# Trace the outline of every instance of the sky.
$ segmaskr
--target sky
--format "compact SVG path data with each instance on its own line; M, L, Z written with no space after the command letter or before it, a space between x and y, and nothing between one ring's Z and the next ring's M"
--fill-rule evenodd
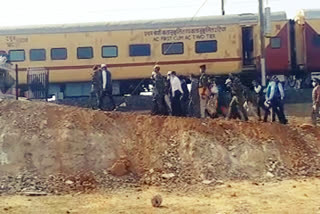
M94 22L154 19L172 18L215 15L221 15L221 0L49 0L9 0L2 2L1 11L0 27L5 26L30 25L55 24L81 23ZM286 11L288 18L293 18L297 11L301 9L320 9L320 0L265 0L264 6L270 6L272 11ZM226 14L257 13L258 9L258 0L225 0L225 6Z

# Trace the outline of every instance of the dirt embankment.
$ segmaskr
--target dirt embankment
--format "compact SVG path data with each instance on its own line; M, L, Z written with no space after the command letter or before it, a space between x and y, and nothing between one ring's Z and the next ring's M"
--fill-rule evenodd
M99 185L100 180L114 182L120 181L110 175L110 172L117 175L125 175L126 182L137 182L141 184L159 185L164 184L195 184L200 183L211 184L224 180L282 178L292 176L320 176L320 129L306 124L302 125L299 121L287 126L278 124L251 122L230 121L222 120L164 117L123 113L95 111L84 109L37 102L3 101L0 104L0 176L12 176L11 182L23 182L25 174L32 172L33 177L47 177L55 181L59 179L69 185L88 183L88 185ZM29 186L39 182L31 179ZM65 175L61 179L56 175ZM5 183L0 188L5 189ZM85 176L78 174L85 172ZM49 184L44 184L44 189ZM97 173L100 177L96 178ZM76 180L85 180L86 182Z

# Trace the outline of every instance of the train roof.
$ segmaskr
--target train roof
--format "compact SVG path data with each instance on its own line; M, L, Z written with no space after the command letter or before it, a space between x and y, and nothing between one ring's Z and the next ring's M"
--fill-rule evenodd
M257 14L241 14L237 15L213 16L207 16L191 18L177 18L173 19L151 20L128 21L116 22L83 23L77 24L44 25L32 26L6 27L0 28L0 35L15 35L38 34L67 33L90 32L116 31L121 30L154 29L173 28L198 26L221 25L255 23L257 23L259 18ZM271 21L283 21L287 20L286 12L276 12L271 15Z
M320 10L318 9L312 9L310 10L303 10L299 11L297 17L305 17L303 18L309 20L312 19L320 19Z

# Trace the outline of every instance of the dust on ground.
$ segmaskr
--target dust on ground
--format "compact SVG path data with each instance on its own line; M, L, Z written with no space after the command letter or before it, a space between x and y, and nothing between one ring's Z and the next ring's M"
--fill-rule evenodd
M143 213L147 214L152 213L186 213L190 214L197 213L241 213L245 214L250 213L280 213L301 214L320 213L320 179L305 179L303 180L288 180L276 182L258 183L246 181L238 182L230 182L203 190L185 191L162 191L161 188L151 187L146 187L142 189L129 189L110 192L98 192L89 194L37 197L13 196L1 196L0 207L0 213L30 213L34 214L41 213L79 213L101 214L110 213ZM151 198L159 193L162 196L163 202L160 208L154 208L151 204Z

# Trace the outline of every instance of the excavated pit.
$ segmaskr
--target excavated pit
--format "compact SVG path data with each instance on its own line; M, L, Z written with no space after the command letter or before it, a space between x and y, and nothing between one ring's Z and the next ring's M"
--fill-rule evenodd
M29 190L46 191L51 186L50 192L55 193L66 190L66 185L71 190L85 186L90 189L98 187L103 183L113 187L115 183L127 183L143 185L214 184L223 180L235 180L250 179L254 180L277 179L300 176L320 177L320 129L307 124L302 121L291 120L291 125L284 125L273 123L247 122L205 119L164 117L127 113L108 112L96 111L88 109L37 102L21 101L1 101L0 106L0 178L0 192L16 192Z

